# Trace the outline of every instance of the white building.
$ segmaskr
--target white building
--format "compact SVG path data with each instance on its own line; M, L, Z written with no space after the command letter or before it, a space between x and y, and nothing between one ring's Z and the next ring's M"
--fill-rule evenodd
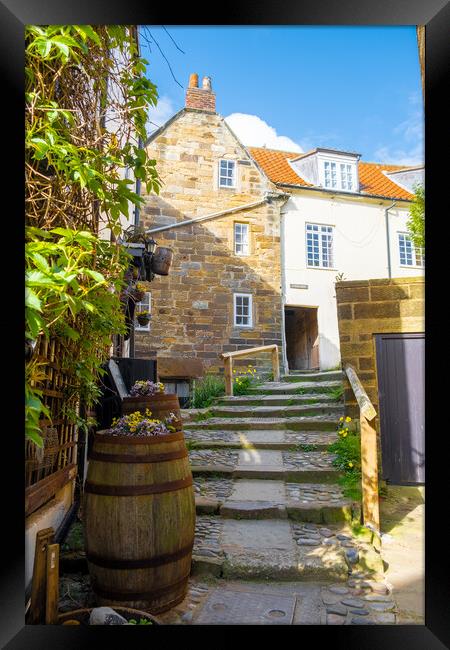
M340 360L338 322L334 285L337 279L352 280L424 275L424 252L415 250L406 227L415 184L424 184L424 167L411 168L389 165L361 162L359 154L325 149L316 149L305 154L292 153L259 148L249 148L251 155L277 187L291 195L281 211L282 290L285 321L283 351L286 370L319 368L323 370L338 367Z

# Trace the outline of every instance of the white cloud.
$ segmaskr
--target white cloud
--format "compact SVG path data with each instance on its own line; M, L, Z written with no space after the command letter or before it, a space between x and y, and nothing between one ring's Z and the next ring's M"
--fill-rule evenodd
M175 114L176 110L173 105L173 101L167 96L161 96L158 100L156 107L150 107L148 112L147 129L147 133L150 134L165 123L169 119Z
M262 119L255 115L239 113L234 113L225 118L228 125L245 146L251 146L260 147L265 146L268 148L303 153L302 147L286 136L278 135L275 129L269 125Z
M409 110L407 118L391 130L398 143L397 145L381 145L375 152L376 160L380 162L409 166L422 165L424 162L424 126L423 111L421 103L422 99L418 93L412 93L409 98Z

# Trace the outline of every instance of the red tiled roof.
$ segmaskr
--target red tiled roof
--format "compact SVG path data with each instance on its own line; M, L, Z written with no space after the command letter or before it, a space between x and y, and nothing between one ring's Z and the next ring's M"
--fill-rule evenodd
M396 171L409 168L405 166L390 165L363 162L359 161L359 170L360 191L362 194L380 196L395 199L401 199L412 200L413 195L402 188L388 178L383 172ZM302 154L262 148L248 147L250 154L263 170L272 182L279 184L289 184L306 187L312 187L312 185L299 176L288 163L289 159L298 158Z

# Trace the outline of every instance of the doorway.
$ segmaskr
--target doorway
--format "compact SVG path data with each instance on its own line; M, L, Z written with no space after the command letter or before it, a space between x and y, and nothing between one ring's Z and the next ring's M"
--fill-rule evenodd
M290 370L318 370L320 365L319 360L319 340L317 314L318 309L314 307L285 306L285 315L286 352L288 364Z
M400 333L375 335L379 401L382 456L382 478L392 485L420 485L425 483L424 378L424 333Z

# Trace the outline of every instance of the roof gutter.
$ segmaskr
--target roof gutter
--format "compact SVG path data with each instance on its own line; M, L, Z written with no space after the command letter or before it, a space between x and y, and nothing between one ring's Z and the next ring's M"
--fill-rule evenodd
M361 199L370 198L388 200L393 200L391 196L389 197L381 195L376 195L356 193L339 191L316 187L299 185L287 183L279 183L275 183L277 187L284 187L291 188L299 190L306 190L320 192L347 197L356 197ZM408 199L398 198L394 200L397 202L411 203L413 199Z
M198 223L211 220L242 211L255 208L267 203L276 198L284 198L285 195L281 195L274 193L266 193L264 199L255 202L249 203L224 210L212 213L181 222L179 222L166 226L145 230L146 234L153 234Z

